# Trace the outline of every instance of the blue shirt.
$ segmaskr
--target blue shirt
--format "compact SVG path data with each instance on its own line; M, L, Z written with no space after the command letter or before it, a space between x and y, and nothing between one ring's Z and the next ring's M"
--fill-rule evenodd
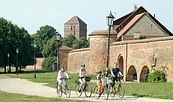
M111 74L114 74L112 76L114 77L118 77L118 72L119 74L120 70L119 68L112 68L111 70Z

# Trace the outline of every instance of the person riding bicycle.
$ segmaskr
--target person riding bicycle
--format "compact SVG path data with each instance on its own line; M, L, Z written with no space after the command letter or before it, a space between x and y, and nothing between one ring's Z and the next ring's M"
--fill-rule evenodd
M83 84L84 86L86 82L85 77L86 71L85 64L82 64L80 69L79 72L79 79L81 89L83 86Z
M61 88L61 86L65 86L66 84L66 79L70 79L69 78L67 71L66 72L64 65L63 67L62 65L61 70L59 70L57 78L58 86L58 88Z
M99 94L103 91L104 87L104 84L102 82L103 74L102 76L102 71L98 71L96 72L97 74L97 81L98 93Z
M115 68L111 68L111 76L112 86L111 86L112 88L115 84L115 80L117 83L119 81L119 77L122 76L123 78L123 75L120 70L120 68L119 68L117 63L115 63Z

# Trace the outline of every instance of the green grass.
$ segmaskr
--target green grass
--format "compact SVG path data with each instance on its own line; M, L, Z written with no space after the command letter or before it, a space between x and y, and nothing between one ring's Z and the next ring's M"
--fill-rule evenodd
M41 97L33 96L18 94L9 93L1 91L0 92L0 102L88 102L90 101L78 100L72 100L68 99L56 98L49 98Z
M173 99L173 83L164 82L162 83L125 83L123 84L125 88L126 92L126 95L130 95L142 97L147 97L158 98L169 99Z
M166 82L164 83L123 83L123 84L125 88L125 95L137 96L142 97L147 97L160 98L169 99L173 99L173 83L170 83ZM34 77L33 71L28 71L21 73L20 72L18 76L15 74L9 74L10 76L15 77L26 79L28 79L32 81L37 82L48 83L48 86L56 88L56 82L57 72L51 71L45 71L39 70L41 71L37 71L37 76L36 80ZM69 75L71 78L72 79L67 82L71 84L69 86L71 90L75 90L75 85L76 87L75 81L78 77L78 74L69 74ZM95 83L91 83L93 89L96 84L97 83ZM96 75L95 77L94 75L92 79L96 79Z

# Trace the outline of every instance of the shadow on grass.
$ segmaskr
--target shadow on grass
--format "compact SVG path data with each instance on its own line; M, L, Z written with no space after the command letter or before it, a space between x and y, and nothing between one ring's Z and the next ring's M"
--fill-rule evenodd
M131 95L135 96L140 97L149 97L149 95L144 95L134 93Z
M44 70L36 70L36 73L52 73L57 71ZM34 71L30 71L22 70L17 73L19 74L27 74L34 73ZM8 72L8 74L16 74L16 72ZM0 74L7 74L7 73L0 71Z
M45 70L36 70L36 73L52 73L57 71ZM34 73L34 71L23 71L23 73L29 73L27 74L31 73Z

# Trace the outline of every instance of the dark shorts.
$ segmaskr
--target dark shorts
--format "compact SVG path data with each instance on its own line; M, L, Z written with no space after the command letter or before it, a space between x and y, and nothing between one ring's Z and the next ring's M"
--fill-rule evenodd
M78 77L78 79L83 79L85 77Z

